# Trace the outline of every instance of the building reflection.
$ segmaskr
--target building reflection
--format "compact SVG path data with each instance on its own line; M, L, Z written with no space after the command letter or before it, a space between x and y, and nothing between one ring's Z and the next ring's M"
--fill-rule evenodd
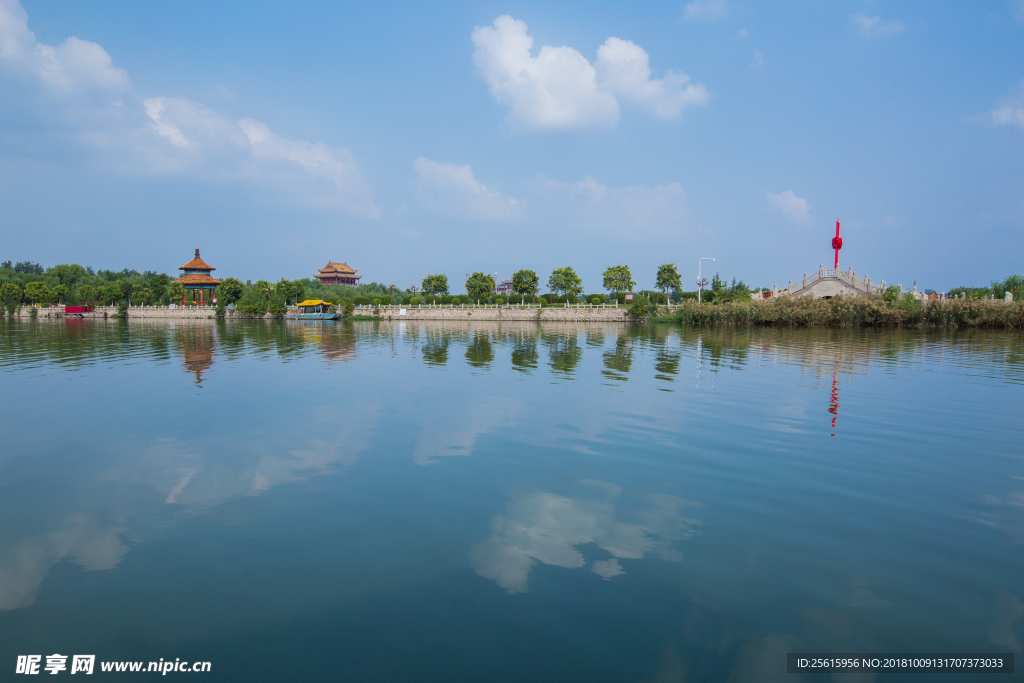
M200 386L205 379L203 375L214 363L214 350L216 343L215 327L203 324L198 325L183 325L178 328L178 335L183 353L183 359L186 372L195 375L195 384Z

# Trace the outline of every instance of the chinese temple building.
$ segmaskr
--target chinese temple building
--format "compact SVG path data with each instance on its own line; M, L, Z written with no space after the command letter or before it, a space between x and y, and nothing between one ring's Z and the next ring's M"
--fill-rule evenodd
M358 285L361 276L356 275L356 270L351 268L346 263L338 263L329 261L324 268L318 269L318 273L313 276L324 284L329 285L341 284L344 285Z
M216 269L201 259L199 249L197 248L193 259L178 269L185 271L181 278L174 281L183 285L185 289L185 297L181 304L190 302L196 305L205 305L211 303L215 300L216 287L220 284L219 280L212 278L210 272Z

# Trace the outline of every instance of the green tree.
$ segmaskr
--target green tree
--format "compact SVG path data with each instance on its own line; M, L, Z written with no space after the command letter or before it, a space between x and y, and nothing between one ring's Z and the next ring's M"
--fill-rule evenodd
M134 286L129 279L125 278L117 284L120 290L120 295L119 299L127 301L130 306L131 300L132 291Z
M433 296L441 295L445 295L449 293L449 288L446 274L429 274L422 279L421 289L425 294L429 294Z
M608 267L603 274L603 285L606 290L615 293L632 291L636 284L633 280L628 266L622 265Z
M583 292L582 281L571 267L566 266L561 268L555 268L548 280L547 286L557 295L569 294L576 296Z
M467 280L465 284L467 293L471 299L476 299L478 304L481 298L485 298L493 294L495 286L495 281L492 275L480 272L474 272Z
M282 278L274 287L274 291L286 301L290 301L297 296L299 288L295 283L284 278Z
M218 298L226 304L232 304L236 302L242 297L244 290L244 284L239 280L233 277L229 277L224 279L218 289Z
M168 295L171 303L179 304L184 299L185 291L183 284L179 282L172 282L168 288Z
M80 302L89 303L93 301L95 297L95 287L91 285L81 285L76 289L76 294Z
M262 279L257 281L253 285L258 293L268 297L272 294L273 290L273 285L267 281Z
M69 288L65 284L61 284L54 287L51 291L51 298L54 302L59 303L65 300L69 292Z
M0 300L7 311L9 316L13 317L14 313L21 301L23 293L20 287L13 283L5 283L0 286Z
M521 295L521 303L525 303L525 295L534 295L538 292L539 279L536 273L532 270L522 269L513 274L512 281L512 288L514 293Z
M80 265L76 264L59 264L47 269L46 274L56 276L60 284L70 289L73 285L84 278L87 273L86 269Z
M50 295L49 288L42 282L31 282L26 285L24 291L24 295L31 303L46 302Z
M674 264L663 264L658 268L655 286L666 294L666 303L668 300L668 290L679 291L682 286L680 274Z

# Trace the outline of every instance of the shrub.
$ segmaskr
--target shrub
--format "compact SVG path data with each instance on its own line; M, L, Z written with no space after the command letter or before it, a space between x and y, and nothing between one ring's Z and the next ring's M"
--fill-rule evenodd
M345 316L347 317L352 315L354 310L354 304L351 300L347 300L343 306L343 311Z
M450 303L454 305L460 305L464 303L464 297L457 295L450 297Z
M629 309L630 315L636 318L645 318L654 312L655 306L645 297L636 297Z
M497 295L492 298L492 303L500 305L505 305L508 301L506 296L502 295Z
M279 297L275 297L270 301L269 308L269 312L274 316L279 317L284 315L287 309L287 305L284 299Z
M420 300L418 296L414 296L409 299L409 304L413 306L418 305L420 304Z
M375 306L377 306L381 304L381 299L376 297L372 299L370 303Z
M369 298L364 296L355 296L353 299L353 303L356 305L368 305L371 303Z

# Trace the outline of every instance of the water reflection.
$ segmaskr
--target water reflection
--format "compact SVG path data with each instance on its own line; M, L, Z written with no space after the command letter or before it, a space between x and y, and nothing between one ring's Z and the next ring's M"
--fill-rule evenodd
M492 346L489 332L485 330L480 330L472 333L470 342L467 347L465 354L468 364L477 368L487 368L494 359L494 352Z
M544 336L544 342L548 350L550 368L558 375L570 379L582 359L583 351L578 342L579 330L559 330Z
M831 436L835 437L836 421L838 416L839 404L839 394L837 373L833 371L832 380L832 385L828 412L833 416L831 419L831 427L832 431Z
M592 544L602 551L602 557L591 562L591 571L607 581L626 572L620 560L643 558L648 553L669 561L680 561L683 557L675 544L694 535L700 522L690 516L700 504L665 494L648 494L636 500L623 501L623 487L603 482L589 481L581 483L583 494L573 497L542 491L517 495L508 504L506 514L496 516L491 523L492 535L472 548L470 558L476 574L491 580L511 594L527 592L529 575L536 562L569 569L581 568L587 564L582 547Z
M607 370L601 371L603 375L611 379L622 381L628 380L628 376L632 363L633 338L624 334L618 336L613 349L605 352L603 356L604 366Z
M215 328L207 325L179 325L178 330L178 336L180 347L182 351L184 365L187 372L195 375L195 383L201 387L204 378L202 374L212 366L214 361Z
M422 358L427 365L439 366L443 366L447 363L448 357L448 348L451 341L451 331L445 328L433 327L427 326L424 331L424 339L420 346Z
M514 369L521 372L529 374L532 370L537 368L539 356L537 349L537 335L528 330L519 329L509 332L509 338L512 346L511 353L511 362Z

